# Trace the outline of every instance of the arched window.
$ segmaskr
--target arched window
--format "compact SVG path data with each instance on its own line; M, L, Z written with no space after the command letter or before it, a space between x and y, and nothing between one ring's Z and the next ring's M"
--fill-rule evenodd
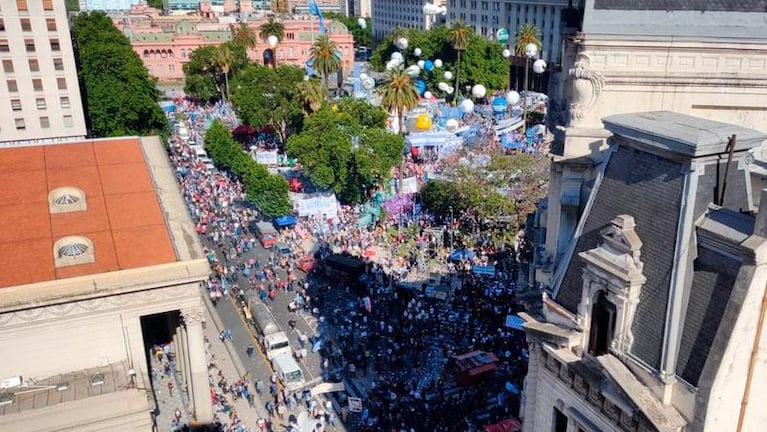
M148 59L150 55L150 51L145 49L143 53L143 57L144 59Z
M60 187L51 191L48 196L49 210L51 214L63 213L87 210L87 206L85 193L81 189L73 187Z
M84 264L93 263L95 259L94 247L92 241L86 237L80 236L69 236L60 239L55 242L53 250L55 267L60 267Z
M588 349L589 353L595 356L606 354L608 351L614 335L616 315L616 307L607 298L605 291L599 291L592 307Z
M174 56L172 48L171 50L168 50L168 56L169 58L173 58Z

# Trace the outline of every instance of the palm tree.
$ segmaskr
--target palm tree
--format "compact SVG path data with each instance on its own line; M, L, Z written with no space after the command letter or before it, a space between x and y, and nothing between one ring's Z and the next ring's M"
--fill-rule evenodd
M341 67L341 61L337 53L337 49L335 43L329 39L328 34L323 34L316 39L311 49L311 59L313 63L313 67L322 77L325 87L327 87L327 76L332 73L337 72Z
M528 44L534 44L539 52L543 44L540 41L541 34L540 29L533 24L529 23L525 23L518 28L515 37L515 46L514 50L516 55L523 57L525 60L524 85L524 90L527 91L529 66L529 59L526 55L526 48Z
M228 44L223 44L216 48L213 60L216 67L224 74L225 82L225 88L222 95L226 101L229 99L229 88L228 75L235 60L234 54L231 48Z
M418 102L418 95L413 82L403 67L400 66L388 72L381 87L381 96L383 105L390 111L395 110L398 118L398 122L400 133L404 133L403 122L403 116L405 111L410 110L416 106Z
M259 31L258 35L264 42L268 42L269 37L273 36L277 38L278 44L284 40L285 36L285 29L284 24L273 17L269 17L268 21L264 22L259 27ZM277 63L277 46L272 47L273 55L273 65L276 69Z
M457 59L455 85L456 97L460 95L460 88L459 83L461 60L461 52L466 50L471 36L471 30L468 26L464 25L462 21L458 19L453 25L448 32L448 40L457 53Z
M232 41L236 44L246 48L246 50L255 48L257 44L257 37L253 29L245 23L242 23L238 26L231 26L232 37Z
M326 94L319 80L313 79L308 79L298 84L298 89L304 105L304 108L307 114L313 113L319 110L322 106L322 104L326 97Z
M540 40L541 34L540 29L531 23L527 23L520 26L515 35L515 46L514 50L516 55L521 56L525 56L526 46L531 43L535 44L539 51L541 50L542 44Z

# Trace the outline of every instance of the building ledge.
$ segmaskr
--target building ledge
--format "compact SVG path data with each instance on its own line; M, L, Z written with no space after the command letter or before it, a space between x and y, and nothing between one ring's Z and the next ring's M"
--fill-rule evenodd
M648 388L644 386L622 362L617 358L611 355L605 355L597 358L598 361L611 378L641 411L659 432L674 432L682 430L687 424L686 420L682 416L676 409L671 406L665 406L658 401Z
M581 339L581 334L573 330L569 330L557 325L537 320L527 313L521 312L518 314L525 322L522 327L529 333L541 341L555 345L562 348L571 348L579 343Z

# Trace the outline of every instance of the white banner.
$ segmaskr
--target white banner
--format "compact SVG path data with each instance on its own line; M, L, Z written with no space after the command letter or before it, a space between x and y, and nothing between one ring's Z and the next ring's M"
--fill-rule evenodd
M278 151L251 151L251 156L256 162L260 164L269 166L274 165L278 165Z
M402 179L402 184L401 193L406 194L414 193L418 192L418 189L416 177L410 177Z
M338 211L339 205L335 195L331 193L319 194L312 194L290 193L290 198L295 209L301 217L313 215L317 217L331 218L335 219Z

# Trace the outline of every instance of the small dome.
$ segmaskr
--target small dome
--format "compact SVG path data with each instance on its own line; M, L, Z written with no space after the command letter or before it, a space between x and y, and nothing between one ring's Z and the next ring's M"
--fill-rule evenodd
M79 197L73 195L68 193L64 193L54 199L55 204L60 205L71 205L76 203L80 201Z
M83 254L88 251L88 245L81 243L68 243L58 249L58 254L60 258L65 257L75 257Z

